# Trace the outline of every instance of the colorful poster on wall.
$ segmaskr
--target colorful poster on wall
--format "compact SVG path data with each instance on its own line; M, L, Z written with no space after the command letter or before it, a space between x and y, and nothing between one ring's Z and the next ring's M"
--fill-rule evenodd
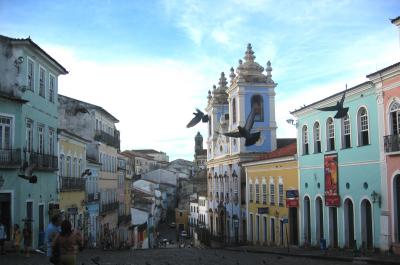
M325 202L326 206L336 206L336 207L340 205L340 200L338 188L339 183L338 182L338 156L339 155L335 154L324 155L324 166L325 188Z

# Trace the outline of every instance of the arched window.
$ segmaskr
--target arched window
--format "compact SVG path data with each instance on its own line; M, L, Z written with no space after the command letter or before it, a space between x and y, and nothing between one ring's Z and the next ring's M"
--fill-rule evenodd
M64 163L65 163L64 159L64 155L62 153L60 156L59 166L59 170L60 176L64 176L65 172L63 171L65 170L64 167Z
M334 126L334 122L332 118L330 118L332 117L328 118L326 125L327 131L327 151L330 151L335 150L335 137Z
M232 122L235 123L236 123L236 100L237 99L233 98L232 103Z
M270 181L270 205L275 205L275 187L273 178L271 178Z
M359 145L361 146L368 145L369 143L369 133L368 114L366 108L363 107L359 109L358 113L358 117Z
M279 178L278 189L278 204L281 208L282 207L284 206L284 196L283 181L281 177Z
M400 135L400 103L396 101L392 103L390 107L390 115L391 135Z
M253 95L251 99L251 104L252 110L254 107L255 113L255 117L254 121L259 122L265 121L264 120L263 101L262 97L259 95Z
M319 122L315 122L314 125L313 131L314 137L314 153L320 153L321 151L321 143L320 130L320 126Z
M71 157L69 156L67 156L66 161L66 175L67 177L71 177Z
M72 170L72 175L73 177L77 177L77 170L76 172L77 168L77 159L75 158L73 159Z
M256 195L255 199L256 203L260 203L260 189L258 181L256 181L255 186L255 197Z
M349 116L347 113L346 116L342 118L342 148L350 148L351 146L351 130Z
M304 125L302 131L303 150L303 155L305 155L309 154L308 136L308 130L306 125Z
M262 186L262 203L265 204L267 203L267 186L265 180L266 179L263 179Z
M249 186L249 201L252 202L253 202L254 195L253 186L253 185L250 181Z

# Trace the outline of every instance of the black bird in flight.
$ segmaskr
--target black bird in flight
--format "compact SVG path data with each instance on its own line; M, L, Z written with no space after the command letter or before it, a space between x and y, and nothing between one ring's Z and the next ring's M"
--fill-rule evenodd
M206 116L203 112L196 108L197 113L193 113L195 116L187 125L186 127L189 128L194 126L200 122L201 120L204 123L208 122L209 118L207 114Z
M340 119L344 117L345 117L348 112L349 108L347 107L343 107L345 96L347 90L347 86L346 84L346 89L343 93L342 97L340 101L337 101L336 105L327 107L319 108L317 108L317 110L324 111L337 111L337 112L334 117L336 119Z
M24 170L24 175L20 174L18 174L18 176L24 179L30 180L28 181L31 183L37 183L37 176L33 175L32 176L34 167L35 169L36 164L34 163L32 163L29 167L27 162L25 162L22 168L23 172Z
M246 139L245 142L245 146L249 146L253 145L259 140L260 136L260 132L251 133L251 130L253 126L256 112L254 108L253 108L247 118L246 123L244 127L238 126L238 131L228 132L222 134L229 137L240 138L242 137Z

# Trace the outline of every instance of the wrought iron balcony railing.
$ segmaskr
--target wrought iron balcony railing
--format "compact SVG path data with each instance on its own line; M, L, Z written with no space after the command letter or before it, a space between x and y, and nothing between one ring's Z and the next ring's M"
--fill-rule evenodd
M388 153L396 152L400 152L400 135L386 135L388 136L384 136L384 144L385 152Z
M131 221L131 215L129 214L125 215L118 215L118 224L125 223L127 223Z
M37 153L32 151L29 155L29 162L30 164L35 163L36 165L36 169L43 170L47 170L56 171L58 168L58 157L53 155Z
M94 138L96 141L100 141L108 145L118 148L120 147L120 142L119 135L117 132L114 136L107 133L101 130L96 130L96 132Z
M67 177L63 176L61 177L60 178L60 190L63 191L81 191L85 190L85 183L86 179L85 178L71 177Z
M110 211L117 210L119 206L119 202L112 202L110 203L102 203L100 206L100 213L103 214Z
M0 149L0 168L7 168L20 167L21 165L21 149Z
M99 200L100 198L100 193L98 192L94 193L88 193L87 196L87 202L94 202Z

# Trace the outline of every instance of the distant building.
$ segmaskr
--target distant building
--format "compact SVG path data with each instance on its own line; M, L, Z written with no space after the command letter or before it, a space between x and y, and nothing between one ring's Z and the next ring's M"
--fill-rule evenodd
M99 176L101 164L95 160L87 159L86 164L86 168L90 171L90 175L86 177L86 204L88 216L88 234L87 238L89 247L95 247L100 246L100 215L99 217L100 207L99 203L100 201Z
M44 245L44 231L52 216L58 209L59 198L57 192L58 149L57 144L58 115L57 111L58 77L69 73L66 69L30 38L20 39L12 38L0 35L0 189L1 221L5 226L8 240L13 232L13 224L18 224L22 228L26 221L32 230L32 247L36 248ZM35 178L25 179L18 177L19 173L23 175L25 167L33 167L33 175L37 177L37 182Z
M197 167L197 168L202 169L206 168L207 156L207 149L203 149L203 138L199 131L195 138L195 147L194 162Z

